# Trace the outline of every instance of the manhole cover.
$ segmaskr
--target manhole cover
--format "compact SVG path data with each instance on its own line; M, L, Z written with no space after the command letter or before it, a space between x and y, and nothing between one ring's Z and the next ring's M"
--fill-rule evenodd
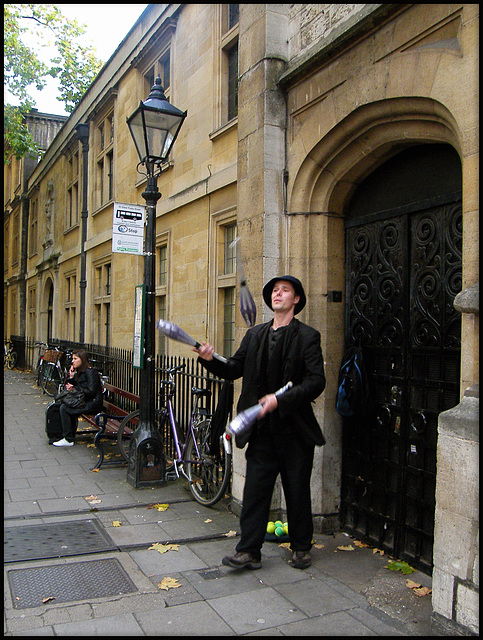
M205 580L209 580L221 578L225 577L225 574L221 572L221 571L217 569L212 569L214 570L206 570L200 571L198 572L201 577Z
M12 570L8 570L7 574L14 608L19 609L42 606L47 603L60 603L132 593L138 590L122 566L117 559L104 559L51 566Z
M8 527L4 529L4 563L13 562L71 556L117 550L116 546L97 520L81 520L75 521L47 524L38 524L23 526Z

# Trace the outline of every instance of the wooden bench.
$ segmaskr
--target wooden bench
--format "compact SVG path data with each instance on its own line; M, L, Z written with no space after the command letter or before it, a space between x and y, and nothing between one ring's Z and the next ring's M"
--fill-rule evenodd
M105 391L109 392L111 400L104 399L103 404L105 410L94 415L82 414L81 418L97 431L94 439L94 443L99 452L99 460L92 471L99 469L103 463L105 454L102 443L102 438L117 438L117 433L122 419L131 411L126 411L111 401L113 395L121 397L139 404L139 396L114 386L105 381L104 386ZM104 465L114 465L125 464L124 457L120 460L114 460L106 461ZM94 433L92 429L77 430L77 435L86 435Z

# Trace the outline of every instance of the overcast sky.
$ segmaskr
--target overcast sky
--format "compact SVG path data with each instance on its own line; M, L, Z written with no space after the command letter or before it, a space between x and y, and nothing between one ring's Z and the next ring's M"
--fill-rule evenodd
M87 25L86 40L94 45L98 56L104 63L108 60L144 10L149 5L143 4L97 4L93 5L85 4L57 4L61 11L67 18L76 18L79 23ZM32 90L31 95L36 101L39 112L63 115L67 115L64 109L63 103L56 99L57 91L57 83L52 78L41 92ZM5 101L15 105L16 101L6 94ZM34 46L25 39L27 45Z

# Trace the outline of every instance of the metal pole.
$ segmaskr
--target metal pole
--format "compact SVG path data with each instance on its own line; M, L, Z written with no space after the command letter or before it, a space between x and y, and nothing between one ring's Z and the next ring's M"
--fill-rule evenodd
M148 175L146 189L142 194L147 206L146 217L146 231L144 264L145 304L144 333L144 366L140 371L140 424L150 431L155 430L155 306L155 273L156 229L156 208L157 202L161 196L157 186L157 176Z

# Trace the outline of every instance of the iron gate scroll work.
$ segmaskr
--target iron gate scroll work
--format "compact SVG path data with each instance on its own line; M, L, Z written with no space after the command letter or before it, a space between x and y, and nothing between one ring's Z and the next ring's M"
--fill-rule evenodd
M439 413L456 405L459 401L461 315L453 308L453 302L462 285L461 265L462 225L461 200L417 210L412 210L390 216L386 213L352 221L346 232L347 277L346 344L362 346L366 364L373 386L371 410L363 420L356 418L344 419L343 471L341 516L345 530L428 573L432 571L432 557L435 497L437 426Z

